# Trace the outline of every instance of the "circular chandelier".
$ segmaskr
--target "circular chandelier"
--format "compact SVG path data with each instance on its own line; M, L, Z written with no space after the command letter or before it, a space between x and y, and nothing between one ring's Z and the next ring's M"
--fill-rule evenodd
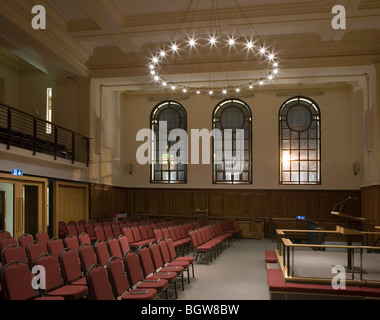
M274 81L279 74L280 63L276 53L270 48L265 46L236 0L234 1L249 31L247 35L238 35L234 32L223 32L220 22L214 24L213 31L198 35L191 32L191 21L186 31L177 28L170 41L160 47L150 55L147 69L152 81L158 86L170 92L175 93L203 95L234 96L241 94L253 92L254 89ZM226 60L219 64L218 74L219 80L212 79L210 68L204 67L203 74L208 73L203 79L180 79L176 81L168 72L168 68L175 66L175 58L183 63L192 56L200 51L207 53L210 64L218 60L212 54L221 56ZM266 66L254 72L244 71L249 75L242 80L230 75L227 67L226 54L231 55L244 55L244 63L259 63ZM186 24L186 17L189 13L194 0L190 0L183 18L178 25L182 26ZM210 0L213 6L209 12L211 19L219 16L214 6L217 0ZM178 33L186 33L185 37L179 38ZM219 79L223 75L223 80ZM192 19L196 10L195 8Z

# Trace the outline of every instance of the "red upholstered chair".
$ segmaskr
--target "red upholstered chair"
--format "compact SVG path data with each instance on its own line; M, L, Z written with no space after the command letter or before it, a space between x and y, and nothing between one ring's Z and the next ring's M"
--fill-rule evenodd
M118 239L122 253L123 256L131 249L129 245L129 243L127 237L123 235L120 235L118 238Z
M86 233L89 235L91 243L95 243L96 239L96 233L95 235L94 225L92 223L88 223L88 225L87 223L85 227L86 229Z
M25 233L19 236L18 241L19 245L25 249L26 251L26 248L27 244L33 241L34 241L34 239L32 235L27 233Z
M46 253L47 251L48 253L47 242L48 242L50 237L49 237L48 233L44 231L41 231L37 233L35 239L36 237L36 240L42 243L44 247Z
M20 246L19 245L11 244L3 249L1 253L2 253L2 262L4 266L12 261L19 261L28 263L28 261L25 250Z
M59 237L60 239L64 239L68 234L67 224L63 221L59 221L58 226Z
M59 257L59 261L61 268L63 276L64 281L66 285L80 285L85 286L87 285L85 277L83 276L80 263L78 259L78 254L74 250L69 248L66 248L60 252Z
M148 236L148 238L152 238L151 239L155 238L153 229L153 225L151 224L147 224L146 227L147 232Z
M79 245L81 245L85 243L90 244L91 244L91 240L88 234L84 232L85 233L81 233L78 238L79 242Z
M46 288L41 290L42 295L47 296L63 296L67 300L74 300L83 298L87 295L88 291L87 286L77 285L64 285L61 275L61 272L58 260L52 255L47 253L42 255L36 259L34 265L42 266L45 268L46 280Z
M155 239L156 241L163 240L164 238L164 236L162 230L158 228L156 228L155 230L154 228L154 233Z
M67 225L68 232L68 235L72 235L78 237L79 233L78 235L78 232L76 224L71 224L73 223Z
M127 275L126 276L124 265L122 260L116 257L112 257L107 264L106 268L108 272L109 277L112 289L113 289L114 297L119 300L153 300L158 296L157 290L152 288L142 289L131 289L130 286Z
M3 288L4 298L7 300L64 300L64 297L60 296L48 297L37 297L36 292L32 286L32 275L29 267L26 262L16 261L12 261L4 266L0 271L1 277L1 281ZM25 251L22 247L18 247L24 251Z
M170 238L168 238L167 237L166 242L169 252L171 261L186 261L190 263L192 267L192 273L194 279L194 262L195 258L192 256L187 256L177 257L175 248L173 242L174 241Z
M37 241L32 241L26 246L26 250L27 256L29 263L30 267L32 267L36 258L45 253L47 253L47 250L46 252L42 243Z
M123 253L122 253L120 245L118 239L112 237L107 240L108 249L111 257L112 256L121 259L123 258Z
M177 273L175 272L156 272L152 258L151 253L148 247L143 246L138 249L138 254L144 277L148 279L161 278L166 280L174 285L175 294L175 298L177 298L177 284L176 286Z
M105 236L105 240L106 240L111 237L114 237L111 225L109 224L106 225L105 224L103 228Z
M164 264L165 267L170 267L179 266L183 267L184 271L187 271L188 277L188 283L190 283L190 272L189 270L190 262L186 261L172 261L170 257L169 250L167 244L164 240L162 240L158 242L158 244Z
M48 249L48 253L54 255L58 260L59 254L64 248L64 244L62 239L52 238L48 241L47 245Z
M108 250L107 243L104 241L100 241L98 240L95 244L95 250L97 258L98 264L99 264L105 267L107 263L110 258L110 254Z
M9 236L6 236L0 239L0 251L6 247L10 245L19 245L18 241L13 237Z
M149 245L149 243L152 241L148 239L144 240L142 237L140 230L141 226L139 227L133 227L132 230L133 235L135 243L134 241L133 245L137 247Z
M77 224L76 228L77 228L78 237L81 233L82 233L86 232L85 227L85 225L81 224Z
M79 243L78 237L73 235L69 235L65 238L64 243L65 241L65 247L73 249L79 260L78 252L80 244Z
M124 255L123 259L125 267L126 272L130 283L130 287L140 289L146 289L151 288L157 290L158 293L162 292L166 292L166 298L168 301L168 281L164 279L145 279L141 268L138 255L134 251L129 251Z
M78 253L79 251L79 257L81 262L82 270L84 274L89 270L92 265L97 264L98 264L96 254L92 245L86 244L82 244L79 248Z
M116 239L122 234L121 229L119 225L119 224L114 223L113 222L112 227L113 234Z
M155 269L158 272L176 272L178 277L181 277L182 281L182 290L184 290L184 280L183 276L184 268L181 266L175 265L177 266L165 266L165 264L160 251L159 247L157 243L152 243L149 245L149 249L152 255L152 259L154 263Z
M92 300L115 300L110 282L108 276L107 270L102 266L98 264L93 264L86 273L86 278L89 294L89 298Z
M96 240L106 241L106 239L103 227L101 225L97 225L95 228L95 232Z
M11 237L11 233L9 231L5 230L0 230L0 239L2 239L4 237Z

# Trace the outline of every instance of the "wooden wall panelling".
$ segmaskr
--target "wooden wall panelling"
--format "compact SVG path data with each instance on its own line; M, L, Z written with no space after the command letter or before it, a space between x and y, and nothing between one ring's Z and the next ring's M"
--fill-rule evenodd
M255 201L255 197L250 193L245 192L244 192L239 193L238 209L237 207L238 213L238 215L242 217L250 217L254 216Z
M211 216L222 216L223 214L223 194L219 192L218 193L210 192L208 194L208 215Z
M147 212L147 192L149 191L135 191L134 194L133 209L133 213L140 214L146 214Z
M200 192L196 191L192 193L192 209L191 213L193 216L197 209L208 209L208 192Z
M183 215L181 216L187 215L191 215L191 211L192 207L191 202L191 193L188 191L184 192L176 192L175 195L175 215Z
M161 193L158 191L152 191L147 193L147 213L150 215L155 215L160 214L160 207Z
M163 215L171 215L175 214L174 209L174 193L170 191L162 191L161 194L161 208L160 213Z
M239 204L240 197L238 192L223 192L222 197L223 195L223 200L222 204L223 204L222 210L220 215L225 217L232 216L236 216L238 212Z

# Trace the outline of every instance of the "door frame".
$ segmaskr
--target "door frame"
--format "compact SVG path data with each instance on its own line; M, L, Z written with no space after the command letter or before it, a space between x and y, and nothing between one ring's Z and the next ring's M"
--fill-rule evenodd
M20 235L24 233L25 228L23 210L23 185L32 185L38 187L38 231L43 231L47 232L48 216L47 203L48 205L47 193L47 189L48 183L47 179L43 178L26 176L16 176L9 174L0 173L0 183L8 183L14 185L14 201L13 224L13 237L17 239Z

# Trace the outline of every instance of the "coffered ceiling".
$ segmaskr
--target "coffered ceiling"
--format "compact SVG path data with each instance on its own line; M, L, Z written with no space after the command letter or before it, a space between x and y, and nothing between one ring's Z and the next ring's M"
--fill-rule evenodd
M332 83L353 82L359 79L373 63L380 62L380 0L238 0L240 9L233 0L195 0L185 16L187 0L0 0L0 47L41 70L59 76L81 77L90 76L97 79L103 84L116 90L139 92L150 91L156 88L147 74L147 63L153 52L169 42L175 32L180 37L204 34L216 27L226 33L235 33L247 37L255 31L263 42L272 48L280 60L281 65L280 76L272 85L285 87ZM200 53L174 59L167 71L175 81L186 83L191 78L199 86L208 79L206 70L220 70L222 65L231 73L233 78L240 81L248 79L254 74L262 71L257 59L249 57L245 54L230 54L221 51L212 60ZM347 10L347 25L345 30L334 30L330 24L334 15L331 11L335 4L342 4ZM34 30L31 25L33 6L39 4L46 8L47 21L45 30ZM226 72L214 72L216 80L225 80ZM181 17L187 17L182 26L184 31L177 30Z

